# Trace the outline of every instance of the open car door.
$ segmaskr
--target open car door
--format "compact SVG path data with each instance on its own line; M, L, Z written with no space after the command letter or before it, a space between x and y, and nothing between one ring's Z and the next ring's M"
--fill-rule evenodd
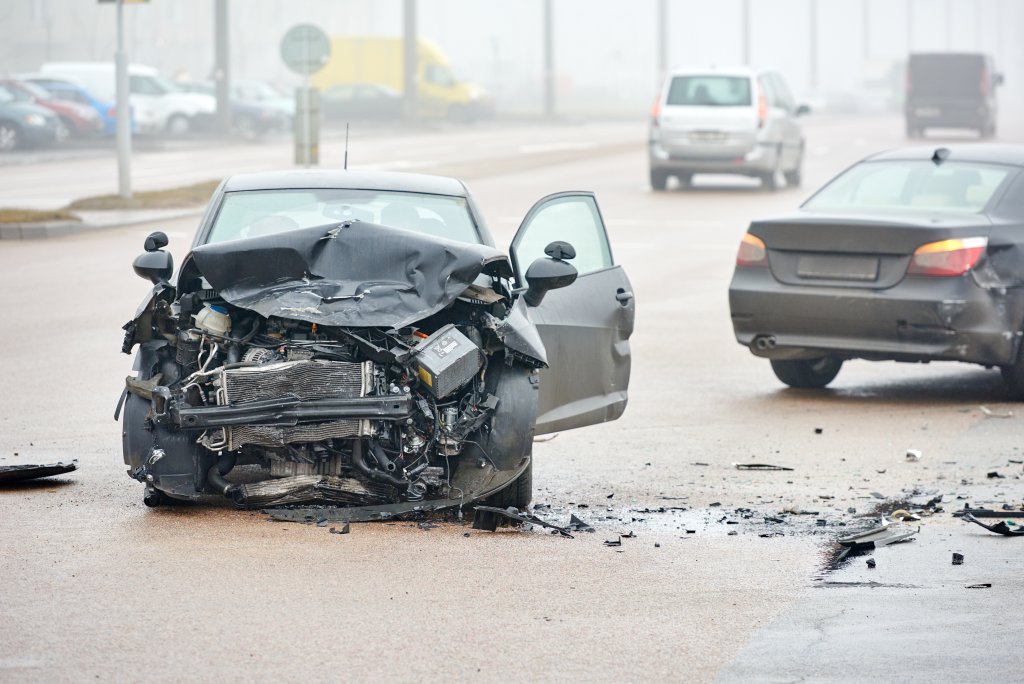
M575 248L576 256L570 261L580 275L569 287L548 291L539 305L528 309L530 318L536 325L545 346L549 367L541 372L536 434L544 434L617 419L625 410L631 361L628 339L634 328L635 304L630 283L623 269L614 263L604 223L593 194L588 192L565 192L542 198L527 214L512 243L511 254L519 288L527 285L523 275L535 259L545 258L545 247L555 241L566 241Z

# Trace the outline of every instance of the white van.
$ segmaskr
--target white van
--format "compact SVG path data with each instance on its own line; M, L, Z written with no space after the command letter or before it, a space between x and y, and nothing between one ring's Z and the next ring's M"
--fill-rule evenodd
M132 64L129 68L129 91L136 131L143 134L166 133L180 135L195 129L206 127L212 122L216 109L215 98L204 94L180 92L173 84L161 77L155 68ZM116 100L116 84L115 67L112 62L62 62L44 64L40 70L44 74L75 79L96 97L112 102Z
M757 71L747 68L677 70L667 78L652 111L649 141L650 184L656 190L664 190L669 176L674 176L686 187L697 173L738 174L760 178L765 189L776 190L781 173L789 185L800 185L805 140L798 118L810 110L804 105L798 106L781 76L773 71Z

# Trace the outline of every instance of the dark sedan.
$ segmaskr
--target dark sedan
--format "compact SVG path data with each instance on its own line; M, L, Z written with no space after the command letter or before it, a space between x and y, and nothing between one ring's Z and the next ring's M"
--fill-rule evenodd
M349 121L395 121L402 117L403 103L401 94L386 86L368 83L337 85L327 89L322 95L321 104L325 121L329 123L341 123Z
M753 222L742 240L729 293L732 319L737 340L758 356L769 359L777 377L791 387L823 387L834 379L846 359L913 361L953 360L1000 368L1012 396L1024 398L1024 361L1020 357L1024 312L1024 146L968 144L944 148L911 148L880 153L855 164L823 187L790 216Z

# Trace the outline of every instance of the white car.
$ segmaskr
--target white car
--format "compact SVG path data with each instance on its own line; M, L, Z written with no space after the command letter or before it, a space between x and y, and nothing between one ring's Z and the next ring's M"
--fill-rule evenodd
M209 95L181 92L173 84L162 77L154 68L134 64L129 66L129 89L133 115L137 132L145 134L168 133L174 135L180 135L205 126L212 120L216 110L216 100ZM40 70L43 74L72 78L81 83L96 96L109 101L116 101L116 86L115 65L110 62L64 62L44 64Z
M681 70L670 74L652 109L649 142L650 184L656 190L665 190L669 176L674 176L686 187L697 173L738 174L760 178L765 189L776 190L781 173L789 185L800 185L805 142L798 117L810 111L806 105L798 106L781 76L775 72L738 68L725 70L721 69Z

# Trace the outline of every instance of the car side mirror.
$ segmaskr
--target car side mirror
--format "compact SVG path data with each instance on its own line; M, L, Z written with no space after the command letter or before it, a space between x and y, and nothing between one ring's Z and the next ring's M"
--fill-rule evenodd
M534 307L539 306L548 291L565 287L574 283L578 276L578 270L565 260L576 257L575 250L570 243L558 241L549 244L545 249L546 257L535 260L526 271L525 278L528 284L528 289L524 296L527 305Z
M796 116L803 116L811 113L811 109L809 105L805 104L800 104L797 108L795 112Z
M168 243L168 236L160 231L149 234L144 243L145 252L137 257L133 263L133 268L136 274L143 278L150 280L154 285L167 282L173 273L173 258L171 254L162 250Z

